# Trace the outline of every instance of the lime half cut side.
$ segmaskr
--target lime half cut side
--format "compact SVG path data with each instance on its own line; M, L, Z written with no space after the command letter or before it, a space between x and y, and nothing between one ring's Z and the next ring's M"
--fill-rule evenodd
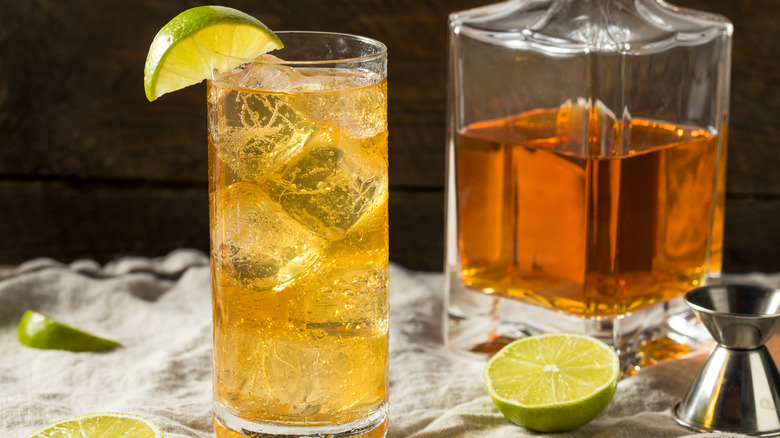
M98 438L111 437L134 438L163 438L163 432L157 424L146 418L136 415L117 413L95 413L62 420L43 427L30 434L25 438Z
M162 95L200 82L211 77L214 71L225 72L237 67L270 51L284 46L276 35L259 20L243 12L231 8L219 6L198 6L182 12L160 29L149 48L144 71L144 85L147 98L152 101Z
M573 430L586 424L597 416L607 407L615 392L620 372L619 359L614 349L597 339L579 334L551 333L518 339L504 347L489 360L484 371L484 377L489 394L500 411L512 422L538 432L556 432Z
M76 352L104 350L120 346L118 342L100 337L77 329L61 323L40 313L27 310L23 316L18 326L17 337L20 343L29 347L40 349L56 349Z

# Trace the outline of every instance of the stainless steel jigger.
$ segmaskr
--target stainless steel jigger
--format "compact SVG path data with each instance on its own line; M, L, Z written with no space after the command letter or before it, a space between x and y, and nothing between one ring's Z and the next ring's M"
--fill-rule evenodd
M711 353L686 396L673 410L674 419L682 425L698 431L711 431L733 432L759 436L780 434L780 376L772 358L764 345L780 326L780 290L765 287L748 285L716 285L693 289L685 295L685 301L698 315L704 325L718 344Z

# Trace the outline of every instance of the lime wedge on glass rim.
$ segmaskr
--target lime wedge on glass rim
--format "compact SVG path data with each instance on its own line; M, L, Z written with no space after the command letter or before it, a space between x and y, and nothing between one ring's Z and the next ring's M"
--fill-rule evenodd
M17 338L20 343L29 347L40 349L56 349L77 352L104 350L120 346L118 342L100 337L77 329L61 323L40 313L27 310L18 324Z
M95 413L71 418L59 421L43 427L30 434L25 438L88 438L111 437L136 438L163 438L163 432L157 424L146 418L136 415L116 413Z
M144 72L144 83L146 95L149 101L153 101L162 95L200 82L211 77L213 71L228 71L267 52L284 47L278 37L260 21L245 13L231 8L219 6L200 6L186 10L178 15L159 30L150 47L147 57Z
M512 422L538 432L559 432L573 430L586 424L597 416L607 407L615 392L620 372L619 359L614 349L597 339L580 334L558 333L549 333L518 339L505 346L488 361L484 371L484 377L489 394L500 411Z

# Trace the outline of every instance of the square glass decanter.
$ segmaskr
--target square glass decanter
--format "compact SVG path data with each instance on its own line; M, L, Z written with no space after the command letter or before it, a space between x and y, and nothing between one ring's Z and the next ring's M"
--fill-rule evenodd
M451 14L450 29L447 179L446 302L447 341L452 348L490 353L514 338L540 332L567 331L594 335L613 345L624 357L624 370L690 351L700 334L680 296L720 274L723 219L732 24L721 16L675 7L661 0L514 0Z

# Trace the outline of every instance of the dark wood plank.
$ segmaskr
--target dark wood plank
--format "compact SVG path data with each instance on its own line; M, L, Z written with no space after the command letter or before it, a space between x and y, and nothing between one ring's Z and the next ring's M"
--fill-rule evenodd
M762 199L732 199L727 202L725 221L726 232L724 238L724 272L738 273L753 272L780 272L780 218L780 200L772 197Z
M398 190L390 194L389 203L390 237L390 260L409 268L431 271L439 271L443 269L444 253L444 199L441 193L436 191L402 191Z
M58 181L0 181L0 197L3 201L3 212L0 216L0 264L15 264L31 258L46 256L62 261L68 261L79 258L91 258L103 262L125 255L161 256L177 248L197 248L205 251L208 247L208 196L205 188L151 187L136 184L70 183Z
M183 182L204 181L206 149L204 88L194 89L171 97L159 105L148 104L143 94L143 66L146 49L142 41L149 37L151 23L141 25L148 17L148 9L140 2L98 2L82 1L66 2L33 0L23 2L3 1L0 8L3 12L0 24L5 30L0 36L0 46L4 59L0 71L0 124L4 146L0 163L0 177L19 177L71 178L85 180L155 180Z

